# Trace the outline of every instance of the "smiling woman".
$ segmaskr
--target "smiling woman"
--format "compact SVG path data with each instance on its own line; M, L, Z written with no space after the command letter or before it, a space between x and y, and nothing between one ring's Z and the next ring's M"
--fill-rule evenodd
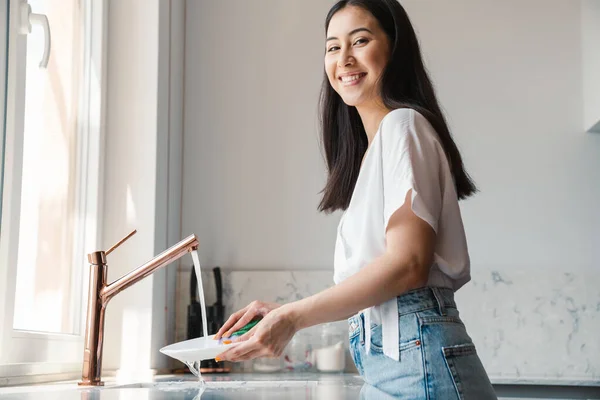
M327 15L324 64L325 70L321 99L321 130L329 177L319 209L326 212L344 210L337 231L334 261L335 286L310 297L261 312L262 320L221 355L220 359L238 361L264 356L279 356L296 332L316 324L348 318L352 358L366 383L389 395L401 398L496 399L494 391L457 310L453 294L470 280L470 260L458 201L475 193L477 189L464 169L461 156L447 126L423 62L417 38L406 12L396 0L340 0L332 7ZM226 336L259 314L259 308L254 303L232 315L215 337Z

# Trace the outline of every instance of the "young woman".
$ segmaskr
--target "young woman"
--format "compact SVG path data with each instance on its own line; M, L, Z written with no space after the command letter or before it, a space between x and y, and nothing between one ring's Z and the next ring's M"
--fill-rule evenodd
M264 356L279 356L297 330L329 321L349 319L351 352L356 366L366 383L390 395L405 398L495 400L494 391L456 308L453 293L470 280L470 262L458 201L476 193L476 188L466 172L459 152L451 136L423 63L417 38L406 12L396 0L341 0L332 7L326 18L325 71L321 102L322 137L329 175L319 211L344 210L338 227L334 265L335 286L305 299L284 305L256 302L233 314L215 337L226 337L255 318L262 317L262 321L217 358L221 360L239 361Z

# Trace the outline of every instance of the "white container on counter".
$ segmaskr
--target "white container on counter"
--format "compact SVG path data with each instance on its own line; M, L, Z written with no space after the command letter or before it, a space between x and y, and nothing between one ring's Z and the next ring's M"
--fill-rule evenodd
M317 370L321 372L343 372L345 368L346 358L346 331L341 329L338 325L332 323L322 324L321 331L321 341L319 348L313 352Z

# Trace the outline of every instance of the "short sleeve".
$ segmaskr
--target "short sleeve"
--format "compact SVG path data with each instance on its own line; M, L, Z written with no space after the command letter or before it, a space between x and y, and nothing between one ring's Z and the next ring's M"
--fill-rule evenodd
M381 127L381 132L383 187L384 232L386 231L391 217L404 203L408 192L412 189L411 198L411 208L415 215L429 224L437 234L442 205L442 188L440 174L440 153L441 147L437 141L437 136L433 128L425 118L414 110L406 109L393 110L384 120Z

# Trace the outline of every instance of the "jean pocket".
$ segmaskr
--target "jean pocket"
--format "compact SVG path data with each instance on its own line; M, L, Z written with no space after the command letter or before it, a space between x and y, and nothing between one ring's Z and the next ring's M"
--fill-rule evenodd
M442 348L445 361L455 387L458 398L462 400L478 399L479 400L496 400L497 398L483 366L476 352L475 345L470 343L460 345L447 347Z
M360 354L360 348L359 337L355 336L350 339L350 343L349 350L350 354L359 374L364 377L364 370L361 359Z
M382 328L380 324L371 328L371 348L372 352L377 353L383 353L382 332ZM400 343L399 348L401 353L418 347L421 345L421 340L418 338L414 339L413 339Z

